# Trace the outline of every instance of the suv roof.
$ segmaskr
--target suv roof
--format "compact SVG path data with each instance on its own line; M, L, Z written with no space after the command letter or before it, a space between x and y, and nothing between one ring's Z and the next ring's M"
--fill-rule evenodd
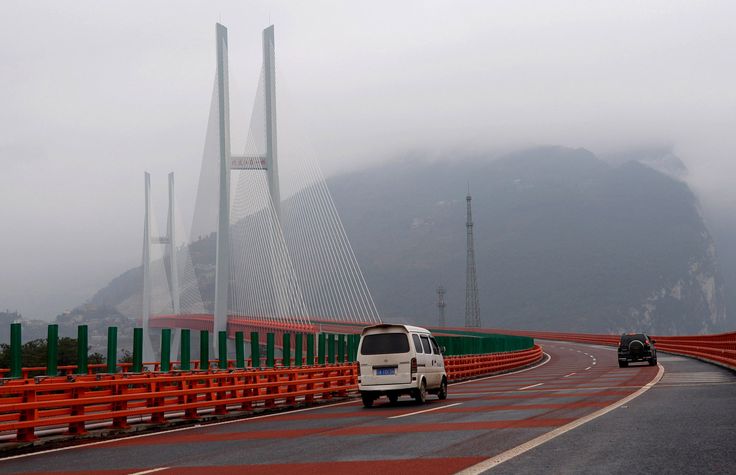
M637 340L639 339L643 340L647 340L649 339L647 335L642 333L629 333L625 334L621 334L621 342L625 342L627 343L633 340Z

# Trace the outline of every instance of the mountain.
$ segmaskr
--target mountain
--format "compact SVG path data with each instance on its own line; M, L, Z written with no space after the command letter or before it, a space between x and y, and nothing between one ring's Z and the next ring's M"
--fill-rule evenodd
M414 158L332 179L330 186L359 261L384 319L409 318L418 323L436 323L435 288L442 284L446 289L448 324L463 325L465 273L465 195L470 181L482 325L493 327L602 332L640 330L660 334L682 334L717 331L725 328L726 318L722 283L713 242L700 214L696 198L685 183L637 161L626 161L614 167L586 150L548 147L514 153L494 161L450 158L430 162Z
M517 152L495 160L457 156L429 160L417 155L330 179L329 186L353 248L383 319L430 325L437 323L436 289L439 284L446 288L447 320L450 325L463 326L465 274L465 196L470 185L472 195L476 260L483 327L595 332L647 331L656 334L688 334L724 330L727 326L723 285L714 245L701 216L697 199L679 176L677 157L659 160L648 154L644 160L627 157L603 161L587 150L558 147L547 147ZM140 303L140 268L122 274L92 299L92 304L125 307L125 315ZM204 300L211 301L214 240L210 235L194 244L192 254Z

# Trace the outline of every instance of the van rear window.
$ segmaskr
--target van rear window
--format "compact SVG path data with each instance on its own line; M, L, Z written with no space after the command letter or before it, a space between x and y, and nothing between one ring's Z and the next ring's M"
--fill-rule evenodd
M403 333L384 333L380 334L373 334L364 336L361 347L361 355L391 354L396 353L405 353L409 352L409 344L407 334Z

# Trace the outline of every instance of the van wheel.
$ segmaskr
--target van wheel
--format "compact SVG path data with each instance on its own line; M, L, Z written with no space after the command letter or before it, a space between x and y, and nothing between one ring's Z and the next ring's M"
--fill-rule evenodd
M426 381L423 379L420 385L419 389L415 390L414 398L416 402L420 404L425 404L427 397Z
M371 395L367 394L361 394L361 396L364 407L369 408L373 406L374 399Z
M628 362L626 361L619 361L619 366L620 368L624 368L628 367Z
M447 382L445 378L443 377L441 385L439 390L437 394L439 399L444 401L447 397L448 392L447 389Z
M397 401L399 396L398 393L389 393L388 396L389 401L393 404L395 404Z
M649 365L652 366L656 366L657 364L657 360L656 358L653 358L649 359Z

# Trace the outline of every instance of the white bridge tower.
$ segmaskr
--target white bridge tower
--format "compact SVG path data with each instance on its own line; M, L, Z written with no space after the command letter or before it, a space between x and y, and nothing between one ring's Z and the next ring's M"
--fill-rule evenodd
M143 254L142 259L143 281L142 305L143 349L143 359L148 362L156 360L154 354L149 332L149 323L151 312L151 291L152 287L150 267L151 261L151 250L153 244L165 245L164 256L164 261L171 300L171 304L174 315L180 315L180 295L176 248L176 235L174 185L174 172L168 174L168 202L167 231L165 236L152 236L150 188L150 174L145 171L145 201ZM174 329L174 338L171 347L171 359L176 360L178 356L180 333L179 329Z
M218 331L226 331L228 314L230 266L230 170L265 170L272 203L279 223L281 219L281 204L278 173L276 119L274 26L270 26L263 31L263 60L265 96L266 142L265 155L231 155L230 138L228 59L228 49L227 28L218 23L216 27L217 49L217 83L219 114L219 196L217 234L213 339L215 355L217 353Z

